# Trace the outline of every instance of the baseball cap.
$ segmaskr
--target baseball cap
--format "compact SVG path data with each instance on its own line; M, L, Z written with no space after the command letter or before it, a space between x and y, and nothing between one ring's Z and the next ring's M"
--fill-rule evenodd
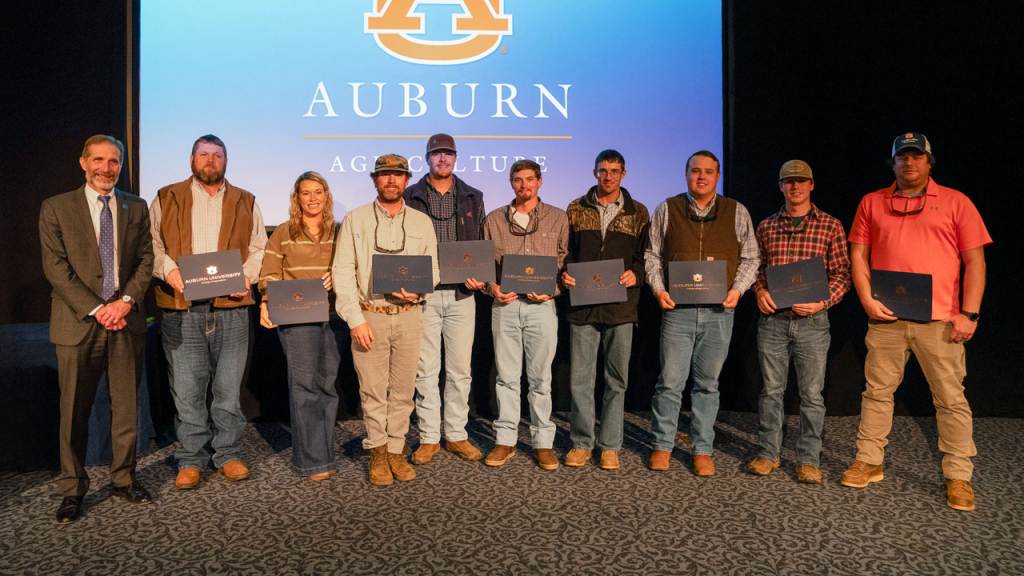
M443 133L439 133L430 137L427 144L427 155L439 150L448 150L457 153L455 142L451 135Z
M375 162L374 171L370 174L375 175L383 171L403 172L411 176L408 160L404 157L396 154L387 154L377 158Z
M780 169L779 180L789 177L794 178L802 178L813 179L812 171L808 164L801 160L791 160L784 163Z
M931 153L930 143L924 135L919 133L909 132L900 135L895 140L893 144L891 157L895 157L898 152L906 148L914 148L926 153Z

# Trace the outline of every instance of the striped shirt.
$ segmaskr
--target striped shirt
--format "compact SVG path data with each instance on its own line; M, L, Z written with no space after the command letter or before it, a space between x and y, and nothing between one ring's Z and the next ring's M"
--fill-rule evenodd
M759 258L758 248L751 218L746 208L737 202L735 217L735 233L740 246L740 252L737 270L733 283L733 288L742 294L753 285L757 277ZM654 293L665 290L665 278L663 272L662 248L669 221L667 201L663 201L655 210L650 224L650 242L645 254L645 266L649 285ZM704 209L699 209L688 192L685 197L697 216L705 216L711 212L717 202L717 194Z
M271 281L321 278L331 270L335 236L339 224L333 222L333 228L328 234L315 237L310 235L307 227L303 225L298 236L294 241L291 236L292 222L287 222L276 228L268 241L258 286L260 293L265 296L267 283Z
M815 257L824 257L829 284L830 298L825 306L826 310L840 301L851 286L850 265L845 234L841 221L821 211L812 204L810 212L794 227L793 218L786 213L785 206L777 213L767 218L758 225L756 235L760 256L760 264L754 288L755 292L768 289L766 274L766 267L791 263Z
M500 262L504 254L547 256L557 256L557 275L563 270L564 261L568 251L569 228L567 216L563 210L540 201L529 214L530 220L527 226L528 230L511 221L511 215L516 213L514 200L513 203L493 211L488 215L484 223L484 239L494 240L495 258L498 265L498 278L501 276ZM488 282L486 290L493 296L495 283ZM555 296L561 293L556 281ZM512 233L513 227L517 233Z

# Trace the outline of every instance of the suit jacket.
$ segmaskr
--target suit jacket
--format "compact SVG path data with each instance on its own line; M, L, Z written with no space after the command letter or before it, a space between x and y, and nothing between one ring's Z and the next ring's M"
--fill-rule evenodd
M76 190L43 201L39 222L43 270L53 289L50 324L50 341L56 344L77 345L83 341L95 319L88 315L92 310L105 303L102 298L103 272L96 233L92 221L83 186ZM111 209L117 211L115 232L120 256L118 264L120 295L128 295L136 302L126 316L127 330L139 336L146 331L146 323L140 307L152 277L153 259L151 232L147 203L139 197L115 189Z

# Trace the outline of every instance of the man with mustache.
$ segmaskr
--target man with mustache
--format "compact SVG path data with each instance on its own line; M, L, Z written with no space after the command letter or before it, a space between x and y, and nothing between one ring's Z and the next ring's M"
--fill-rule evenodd
M139 506L151 502L150 494L136 481L136 393L141 379L146 325L140 306L152 275L153 257L146 203L136 196L114 189L122 166L124 146L112 136L96 135L86 140L79 164L85 172L87 183L76 190L44 200L39 219L43 270L53 289L49 339L56 345L60 391L60 423L59 438L61 469L59 484L64 497L55 515L60 524L78 521L90 482L84 467L88 436L88 423L101 375L106 372L110 399L112 460L109 468L114 495Z
M178 462L177 489L195 488L210 459L204 445L212 439L213 463L230 482L249 478L248 468L240 461L241 441L246 422L241 409L239 394L247 358L249 338L248 306L254 303L250 293L250 282L259 277L267 238L262 216L253 194L229 183L225 178L227 160L226 147L219 137L209 134L195 140L190 158L192 177L160 189L150 208L155 259L153 273L157 279L156 300L163 313L161 324L162 343L168 362L170 386L177 410L176 431L180 445L175 455ZM247 290L227 296L189 302L184 299L184 285L178 266L180 256L206 253L240 249ZM207 391L212 387L213 401L209 414L206 405ZM208 421L212 416L213 430Z
M903 379L904 367L912 351L927 379L935 407L943 472L947 490L947 505L966 512L975 508L975 495L970 483L974 467L970 459L977 454L972 435L973 418L961 384L966 374L965 345L975 335L985 283L984 246L993 242L974 204L961 192L938 185L929 175L935 163L928 139L922 134L910 132L895 138L891 155L896 182L863 198L850 231L852 279L870 322L865 341L868 352L865 362L866 388L863 395L855 461L843 476L842 485L860 488L883 479L884 450L892 422L894 393ZM871 286L872 270L898 271L932 275L932 322L924 323L897 319L891 310L873 296ZM960 264L964 265L962 305L960 291Z
M351 329L353 363L359 379L360 394L367 435L362 447L370 451L369 478L373 485L391 485L394 479L407 482L415 478L416 473L403 457L415 389L416 366L420 355L423 330L423 305L430 295L405 292L384 294L374 292L372 262L374 254L429 255L432 261L433 285L439 280L436 239L430 217L408 207L402 197L411 174L406 158L395 154L388 154L377 158L371 177L378 193L375 201L348 212L342 221L333 264L333 281L337 295L336 306L338 313Z
M468 440L466 429L469 411L468 403L471 385L471 361L475 330L475 316L476 304L473 291L482 288L485 284L469 278L464 284L438 285L423 312L424 332L416 379L416 412L419 420L420 445L410 460L416 464L427 464L440 449L442 405L438 380L442 358L441 345L443 336L445 354L444 433L447 450L466 460L479 460L483 454ZM405 189L404 199L410 207L426 214L431 220L438 243L479 240L482 236L482 226L485 212L482 192L470 186L453 173L458 155L454 139L449 135L441 133L431 136L427 143L426 157L430 172L418 182Z

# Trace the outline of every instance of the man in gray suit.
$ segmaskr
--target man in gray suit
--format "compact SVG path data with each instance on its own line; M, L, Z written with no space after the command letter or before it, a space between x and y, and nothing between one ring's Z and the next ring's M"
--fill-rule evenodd
M133 504L149 504L152 498L136 480L136 394L142 372L142 355L146 325L140 306L152 274L153 256L148 209L144 200L114 188L120 172L124 150L123 144L111 136L97 135L87 139L80 160L87 183L76 190L44 200L39 221L43 270L53 289L49 339L56 345L60 391L60 441L61 475L59 481L64 498L55 515L58 523L69 523L81 518L83 500L90 483L84 467L88 434L88 422L101 375L106 369L111 405L112 461L109 468L115 495Z

